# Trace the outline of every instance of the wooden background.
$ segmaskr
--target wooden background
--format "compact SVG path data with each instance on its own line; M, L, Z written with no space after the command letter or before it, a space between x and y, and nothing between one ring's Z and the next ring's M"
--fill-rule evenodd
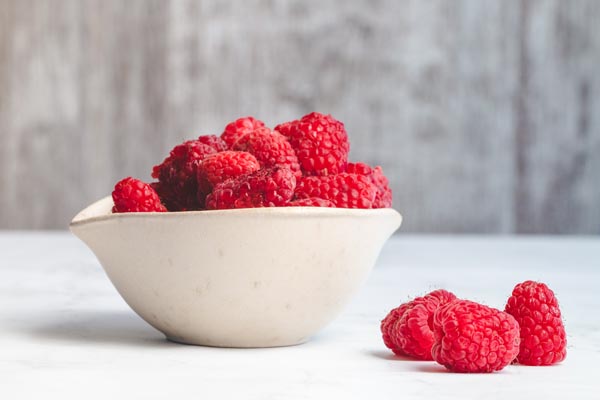
M127 174L149 180L149 170L177 141L203 133L219 133L227 122L239 116L252 114L272 125L318 109L344 121L352 141L352 158L382 165L393 184L396 208L405 215L404 232L560 233L600 234L600 0L330 1L275 0L267 1L36 0L0 0L0 228L64 228L77 210L111 191L114 182Z

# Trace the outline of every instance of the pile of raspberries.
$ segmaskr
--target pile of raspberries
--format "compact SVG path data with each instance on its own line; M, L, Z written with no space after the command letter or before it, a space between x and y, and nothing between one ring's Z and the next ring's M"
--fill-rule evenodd
M263 122L252 117L241 118L228 124L221 135L204 135L175 146L166 159L152 169L152 177L157 180L149 184L130 177L124 179L117 183L112 194L114 202L113 212L155 212L227 209L240 208L295 206L308 206L370 209L391 207L392 195L387 178L383 174L381 167L372 167L364 163L348 163L348 155L350 147L344 124L329 115L313 112L299 119L277 125L272 131Z
M557 300L553 292L546 284L532 281L526 281L516 285L503 311L498 310L472 301L459 299L453 294L445 290L436 290L422 297L418 297L390 311L380 324L384 344L396 354L422 360L434 360L452 372L481 373L498 371L512 363L537 366L550 365L560 362L566 358L566 334Z

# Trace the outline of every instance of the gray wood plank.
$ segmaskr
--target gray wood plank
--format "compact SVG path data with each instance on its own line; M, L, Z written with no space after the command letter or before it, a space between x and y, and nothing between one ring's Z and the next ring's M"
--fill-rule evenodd
M382 165L393 185L396 206L405 216L404 232L567 233L600 233L600 75L596 74L600 60L600 3L593 0L516 0L402 1L385 0L346 2L262 1L232 2L224 1L64 0L53 2L0 0L0 228L64 228L73 214L89 202L110 192L115 181L129 175L149 180L150 170L174 144L203 133L219 133L227 122L241 115L254 115L271 125L317 110L331 113L345 123L352 141L351 158Z
M519 91L516 112L517 123L515 129L518 182L515 192L516 232L581 233L600 233L600 158L598 154L600 147L599 103L600 77L598 70L600 63L600 37L596 32L600 22L600 3L592 1L564 2L556 0L548 1L525 2L521 19L519 75Z

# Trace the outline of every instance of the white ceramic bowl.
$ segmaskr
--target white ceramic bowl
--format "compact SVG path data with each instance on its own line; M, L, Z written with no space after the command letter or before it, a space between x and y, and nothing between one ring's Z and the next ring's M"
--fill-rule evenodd
M173 341L191 344L225 347L270 347L302 343L337 316L370 272L384 243L401 224L401 215L392 209L364 210L308 207L264 208L168 213L137 213L111 214L112 198L106 197L83 210L71 221L70 230L92 249L119 293L138 315Z

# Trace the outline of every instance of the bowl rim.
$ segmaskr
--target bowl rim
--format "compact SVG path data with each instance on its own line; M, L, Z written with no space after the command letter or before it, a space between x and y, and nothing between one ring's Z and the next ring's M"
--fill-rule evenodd
M268 207L213 210L180 211L164 212L139 212L111 213L113 202L111 196L107 196L92 203L77 213L70 222L69 227L76 227L96 222L114 220L143 219L164 219L183 218L195 216L237 215L276 216L317 217L356 217L363 218L388 215L402 218L401 214L393 208L363 209L296 206L284 207ZM106 208L103 212L98 212L102 207Z

